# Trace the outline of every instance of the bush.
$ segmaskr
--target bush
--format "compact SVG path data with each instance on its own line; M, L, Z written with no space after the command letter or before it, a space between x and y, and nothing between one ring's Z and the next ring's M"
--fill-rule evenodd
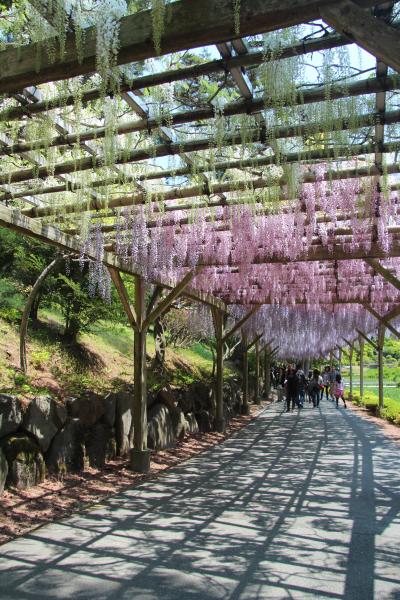
M362 399L361 399L359 395L354 394L352 400L356 405L363 406L371 413L399 426L400 424L400 402L392 399L384 399L384 406L381 410L378 405L379 400L376 394L366 393Z

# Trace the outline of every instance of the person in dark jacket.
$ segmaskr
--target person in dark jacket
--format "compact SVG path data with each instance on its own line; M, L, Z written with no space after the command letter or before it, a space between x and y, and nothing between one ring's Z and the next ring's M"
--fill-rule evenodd
M287 371L285 384L286 390L287 412L294 409L297 397L298 390L296 374L296 371L291 364Z
M296 376L297 389L296 400L297 405L299 408L303 408L305 399L305 395L307 384L307 382L304 371L302 369L300 364L297 365Z

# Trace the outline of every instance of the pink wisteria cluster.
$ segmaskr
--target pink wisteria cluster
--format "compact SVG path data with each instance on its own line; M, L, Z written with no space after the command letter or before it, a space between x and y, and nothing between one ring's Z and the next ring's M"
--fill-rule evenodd
M220 267L206 268L196 277L195 286L203 291L217 295L228 303L249 304L271 304L292 306L296 304L312 305L353 302L353 303L366 302L374 304L395 303L400 301L400 292L378 274L362 260L342 260L344 261L300 262L286 264L274 263L262 265L250 265L244 268L224 268ZM389 268L400 277L400 261L392 258Z
M386 253L398 232L393 226L398 226L398 194L377 193L375 184L369 180L364 180L362 186L358 179L330 181L318 180L314 183L304 183L299 199L294 203L283 206L268 208L260 204L234 204L213 209L201 208L189 213L170 205L161 211L156 203L149 206L142 205L123 209L116 220L114 249L118 256L133 267L138 264L145 269L150 279L165 275L171 276L182 268L192 268L198 265L222 268L225 279L232 270L227 272L226 267L236 267L243 280L257 278L256 265L270 262L299 260L305 254L319 248L326 248L329 256L339 246L342 250L350 252L361 248L367 250L376 242Z
M286 359L290 358L301 359L323 356L336 347L345 345L344 339L352 342L357 336L356 329L368 333L376 330L377 322L365 309L360 306L339 305L330 309L319 307L285 307L263 306L258 311L243 327L249 340L253 339L262 332L261 346L269 342L271 347L278 347L277 358Z
M362 248L367 250L375 243L386 253L399 231L398 196L395 192L379 192L373 179L349 179L329 181L325 164L315 167L316 182L303 184L297 201L283 201L275 205L249 204L231 204L223 207L180 210L169 202L162 206L155 202L122 209L115 220L114 230L108 238L99 222L91 227L82 247L82 258L90 252L97 258L91 266L91 288L106 297L109 287L109 278L102 264L104 243L110 246L126 266L134 272L140 271L150 282L164 279L179 281L192 268L204 266L191 285L199 290L221 296L227 303L254 304L270 304L280 306L303 304L307 307L337 303L368 302L381 305L399 301L399 291L386 282L361 260L334 260L334 250L339 247L350 252ZM309 251L326 248L329 261L300 261ZM397 274L400 270L398 260L394 258L389 265Z

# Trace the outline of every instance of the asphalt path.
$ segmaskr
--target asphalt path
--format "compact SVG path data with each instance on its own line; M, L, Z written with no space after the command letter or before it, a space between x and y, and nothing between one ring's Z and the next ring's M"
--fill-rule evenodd
M282 403L274 403L247 427L225 442L170 470L160 478L114 496L96 508L46 526L0 547L0 598L6 600L72 599L81 600L196 600L317 599L400 600L400 445L388 439L377 425L344 408L337 409L326 399L317 410L306 404L305 409L284 413Z

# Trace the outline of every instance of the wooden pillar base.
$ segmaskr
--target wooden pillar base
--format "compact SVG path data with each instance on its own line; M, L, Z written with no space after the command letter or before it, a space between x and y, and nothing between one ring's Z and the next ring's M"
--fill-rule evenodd
M248 415L250 414L250 410L248 405L242 405L241 408L241 414L244 415Z
M131 468L134 472L143 473L148 473L150 470L150 463L151 451L147 449L146 450L142 450L130 449L130 464Z
M215 431L223 433L225 430L226 426L226 422L224 418L220 418L222 419L216 419L215 422Z

